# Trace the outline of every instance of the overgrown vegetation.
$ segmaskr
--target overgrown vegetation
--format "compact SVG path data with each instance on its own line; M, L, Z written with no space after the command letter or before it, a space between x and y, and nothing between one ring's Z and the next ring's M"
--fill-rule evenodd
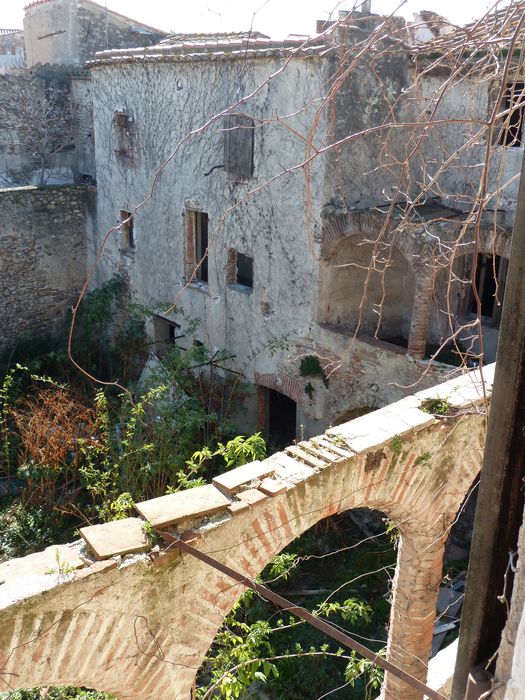
M343 649L307 624L261 600L252 591L247 591L236 604L216 637L198 677L197 698L204 700L212 697L243 698L249 688L252 697L258 697L258 687L270 698L290 698L305 700L321 696L328 691L335 697L364 700L378 695L383 676L382 671L347 649ZM371 648L382 654L390 605L389 575L395 564L397 540L384 531L384 524L379 520L378 536L371 547L354 548L363 536L347 513L322 522L299 538L269 564L258 579L291 600L354 634L372 637Z
M9 366L0 383L0 499L0 557L18 556L72 537L77 525L123 518L132 513L133 502L200 485L222 470L265 456L265 443L260 435L246 437L238 435L231 418L233 407L243 399L245 390L237 375L226 372L227 357L207 350L204 346L192 346L185 351L173 344L166 349L161 360L149 360L147 378L137 382L138 370L149 356L143 324L149 310L126 305L124 281L116 277L88 296L81 308L73 351L84 368L106 379L119 370L129 389L97 388L85 377L72 372L62 348L24 358L26 363ZM120 321L115 331L115 314Z

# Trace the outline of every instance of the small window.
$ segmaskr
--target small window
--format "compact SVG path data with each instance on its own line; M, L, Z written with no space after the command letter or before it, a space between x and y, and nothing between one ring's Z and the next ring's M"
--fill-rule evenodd
M185 265L186 281L194 280L208 284L208 225L209 221L207 213L193 210L187 209L185 213L186 221L186 256Z
M249 289L253 289L253 258L238 252L234 249L229 249L228 253L227 274L226 272L227 284L237 284Z
M132 140L133 132L132 128L133 122L132 118L124 112L118 111L114 113L113 122L116 143L115 154L121 157L132 157Z
M504 116L499 137L499 145L510 147L519 147L522 145L523 131L523 121L525 106L525 82L516 82L508 85L504 93L502 110L509 113Z
M224 169L231 174L241 179L250 179L253 175L254 137L254 121L245 115L229 115L225 117L224 128Z
M178 324L160 316L155 316L153 320L154 325L155 347L155 352L158 357L162 357L169 347L177 344L177 340L184 337L181 331L181 326Z
M134 221L130 212L122 210L121 209L120 214L121 225L120 223L121 237L121 249L135 248L134 233Z

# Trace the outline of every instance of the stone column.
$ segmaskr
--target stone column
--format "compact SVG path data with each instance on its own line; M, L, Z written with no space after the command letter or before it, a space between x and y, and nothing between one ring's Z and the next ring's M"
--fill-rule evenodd
M408 341L408 354L413 357L420 359L424 357L426 350L427 339L435 277L433 269L425 269L416 274L414 298L411 323Z
M390 633L387 654L387 659L424 683L427 678L427 668L432 644L436 605L439 586L442 576L442 564L444 545L441 531L434 529L426 531L412 527L402 534L394 584L394 591L390 623ZM387 700L422 700L422 694L390 673L386 673L382 699Z

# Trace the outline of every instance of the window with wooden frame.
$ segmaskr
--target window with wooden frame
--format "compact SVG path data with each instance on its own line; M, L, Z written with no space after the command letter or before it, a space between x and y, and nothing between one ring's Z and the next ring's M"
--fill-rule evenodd
M131 158L133 154L133 120L130 115L122 111L115 111L113 118L113 125L116 144L114 151L117 157L124 158Z
M125 250L135 248L134 231L134 221L130 211L120 210L121 249Z
M504 116L499 135L499 145L507 147L521 147L523 144L523 121L525 113L525 82L519 81L507 85L503 96L503 100L501 108L503 112L509 112Z
M193 281L208 284L208 230L209 220L208 213L187 208L185 211L186 246L185 255L185 277L186 281Z
M238 178L244 180L250 179L253 175L254 163L254 120L244 115L237 114L233 115L227 115L224 120L224 167L225 171Z

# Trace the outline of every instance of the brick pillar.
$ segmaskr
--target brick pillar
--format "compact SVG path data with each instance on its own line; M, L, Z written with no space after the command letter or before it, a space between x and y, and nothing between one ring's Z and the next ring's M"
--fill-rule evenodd
M425 270L417 273L416 275L414 299L411 322L408 341L408 354L415 358L423 358L426 351L427 338L434 285L434 271Z
M427 675L427 668L432 644L437 596L442 574L442 563L444 547L442 532L437 530L426 531L413 527L402 534L394 583L389 642L387 650L387 656L389 660L421 681L426 683ZM382 700L422 700L422 693L386 672Z
M269 410L268 393L268 389L263 386L257 385L256 390L256 430L266 436L268 431L268 414Z

